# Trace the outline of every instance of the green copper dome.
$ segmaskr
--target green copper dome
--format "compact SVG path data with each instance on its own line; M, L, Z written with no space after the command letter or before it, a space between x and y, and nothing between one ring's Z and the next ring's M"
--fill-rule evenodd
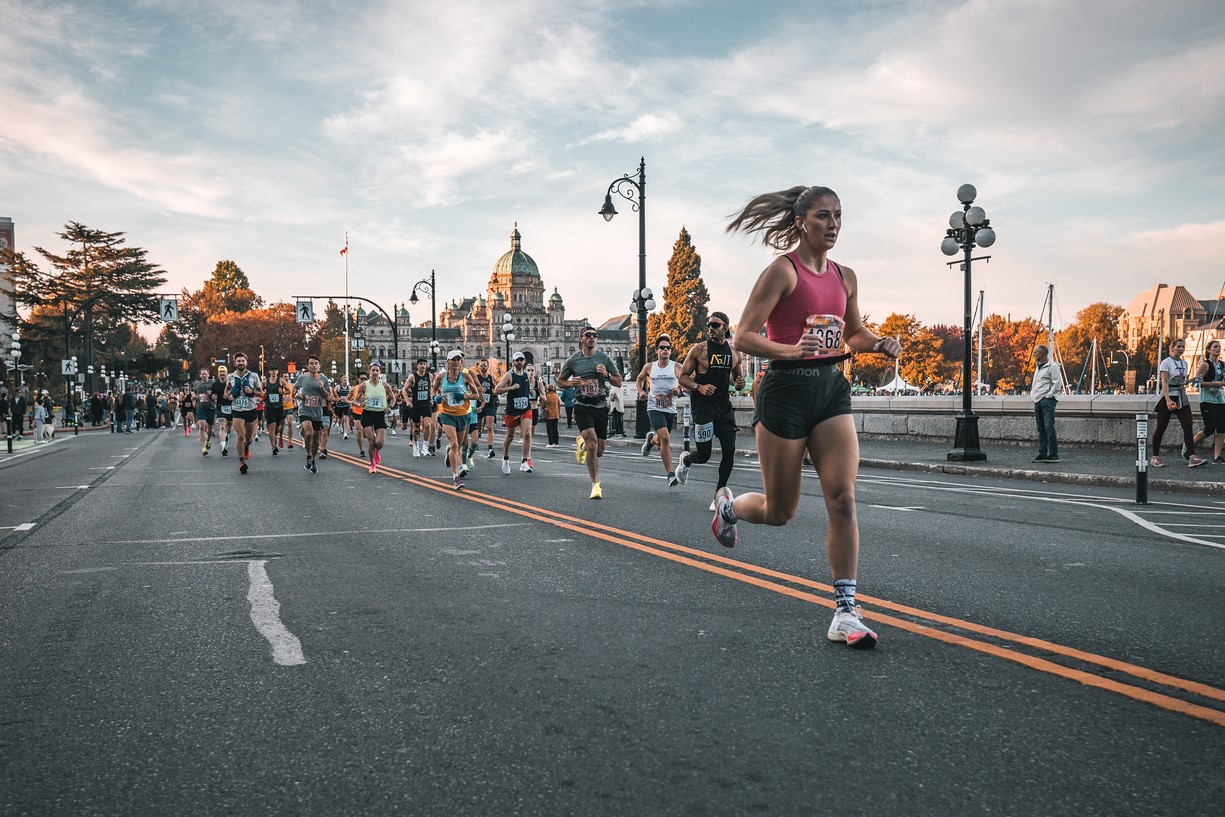
M527 276L541 277L536 263L532 258L521 250L521 236L517 228L517 221L511 235L511 249L500 257L492 270L495 277L509 273L513 276Z

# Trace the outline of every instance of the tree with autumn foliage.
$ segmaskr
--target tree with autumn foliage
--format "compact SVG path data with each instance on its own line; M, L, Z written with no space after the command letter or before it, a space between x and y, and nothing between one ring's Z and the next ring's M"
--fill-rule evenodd
M242 351L246 354L252 368L258 369L262 345L265 367L276 366L285 372L288 361L304 364L307 355L315 351L313 326L297 324L294 304L282 302L264 308L250 309L243 312L227 311L207 319L197 343L197 364L203 365L213 357L221 357Z
M1056 347L1068 376L1070 386L1084 391L1089 389L1089 373L1093 367L1089 359L1093 346L1093 340L1097 339L1099 378L1110 373L1108 363L1113 352L1123 349L1124 345L1118 330L1118 322L1124 311L1123 307L1098 301L1077 312L1074 323L1056 334ZM1121 378L1111 384L1122 386Z
M988 386L1001 393L1027 390L1033 368L1033 348L1045 338L1045 327L1032 318L1026 318L1016 321L998 314L991 314L984 319L982 325L982 346L984 371L976 376ZM977 367L979 337L974 337L972 343L973 365Z
M217 262L211 277L196 292L182 291L179 308L179 321L170 327L166 342L168 346L181 348L198 366L209 362L210 354L208 350L199 348L200 340L204 334L207 322L216 317L229 313L240 314L263 306L263 300L252 290L249 279L243 270L232 260L223 260Z
M701 276L701 257L697 254L687 229L682 226L667 266L667 280L663 293L663 310L648 317L648 346L653 349L657 338L662 334L667 334L673 343L673 359L682 360L690 347L705 338L708 313L709 293Z

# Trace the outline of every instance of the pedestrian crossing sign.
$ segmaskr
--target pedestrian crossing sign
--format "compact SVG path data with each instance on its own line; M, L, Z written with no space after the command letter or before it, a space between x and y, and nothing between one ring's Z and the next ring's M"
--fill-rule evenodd
M314 322L313 311L313 302L309 300L298 300L296 303L296 318L298 323L306 324Z
M61 375L73 375L77 374L77 363L75 359L61 359Z
M166 323L177 322L178 318L178 303L176 298L164 298L159 300L159 316L162 321Z

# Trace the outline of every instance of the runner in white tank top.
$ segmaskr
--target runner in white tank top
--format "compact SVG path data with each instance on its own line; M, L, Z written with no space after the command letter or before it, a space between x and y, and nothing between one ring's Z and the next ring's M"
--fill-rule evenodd
M648 456L652 447L658 445L670 488L680 483L674 472L670 443L670 431L674 428L676 415L676 400L682 393L679 381L679 368L671 358L672 344L668 335L661 335L656 342L657 361L645 365L637 378L638 397L647 401L648 416L652 427L641 450L643 457Z

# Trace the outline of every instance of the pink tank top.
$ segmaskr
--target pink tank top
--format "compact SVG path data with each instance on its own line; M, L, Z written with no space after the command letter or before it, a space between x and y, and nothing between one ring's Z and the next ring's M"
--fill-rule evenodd
M797 270L797 284L792 293L783 298L777 303L766 322L767 338L781 344L791 345L797 342L806 329L806 322L810 315L829 314L845 320L848 293L840 272L832 261L827 260L827 268L824 274L817 274L803 263L796 252L786 254Z

